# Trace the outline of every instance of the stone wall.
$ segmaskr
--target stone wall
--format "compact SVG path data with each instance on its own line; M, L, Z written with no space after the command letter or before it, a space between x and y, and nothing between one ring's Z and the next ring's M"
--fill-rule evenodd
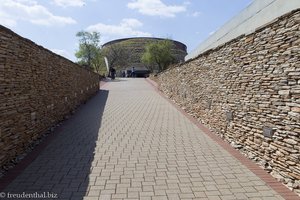
M260 163L263 167L289 186L299 191L300 166L300 37L300 9L279 18L249 35L244 35L216 48L203 53L196 58L181 65L176 66L157 76L160 89L190 114L206 125L249 157Z
M21 37L5 27L0 26L0 167L10 162L10 160L23 153L27 147L41 136L50 127L60 121L80 104L85 101L92 95L99 90L99 79L97 74L82 68L78 65L42 47L35 44L29 40Z

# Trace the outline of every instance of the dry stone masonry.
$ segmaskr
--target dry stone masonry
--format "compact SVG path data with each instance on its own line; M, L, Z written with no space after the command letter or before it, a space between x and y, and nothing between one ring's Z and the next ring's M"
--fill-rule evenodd
M61 120L77 106L85 101L99 89L99 79L97 74L82 68L78 65L41 47L26 39L21 37L5 27L0 26L0 167L5 165L17 156L24 153L25 149L36 140L49 128Z
M294 190L300 194L300 93L300 10L298 9L258 29L252 34L241 36L221 46L203 53L194 59L173 67L158 76L158 82L162 91L193 116L206 125L250 158L257 161L267 170L290 188Z

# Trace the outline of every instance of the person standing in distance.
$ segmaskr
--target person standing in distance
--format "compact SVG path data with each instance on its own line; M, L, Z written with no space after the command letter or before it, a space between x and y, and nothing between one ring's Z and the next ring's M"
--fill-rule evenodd
M135 75L135 69L136 68L132 67L131 74L131 75L134 79Z

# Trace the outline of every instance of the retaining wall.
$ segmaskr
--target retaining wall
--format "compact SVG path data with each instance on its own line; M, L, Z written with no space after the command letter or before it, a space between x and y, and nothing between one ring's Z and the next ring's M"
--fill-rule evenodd
M203 53L194 59L165 71L158 76L159 88L184 109L244 153L250 158L257 161L267 170L272 171L272 174L292 188L297 189L300 194L300 177L300 11L299 9L279 18L272 23L263 27L248 35L241 36L221 46Z
M97 74L82 68L78 65L38 45L27 39L21 37L5 27L0 26L0 167L6 164L19 155L23 154L26 148L41 136L48 129L62 119L76 107L87 99L99 90L99 79Z

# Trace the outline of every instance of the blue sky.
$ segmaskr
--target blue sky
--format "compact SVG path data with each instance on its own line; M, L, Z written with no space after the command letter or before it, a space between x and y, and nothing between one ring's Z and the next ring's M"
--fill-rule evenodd
M250 4L253 0L0 0L0 24L9 28L18 34L42 46L66 57L76 62L74 54L78 46L78 38L75 36L77 32L82 30L89 31L98 31L101 35L101 44L116 39L127 37L146 36L168 38L179 41L187 45L189 53L195 48L211 34L219 28L226 22Z

